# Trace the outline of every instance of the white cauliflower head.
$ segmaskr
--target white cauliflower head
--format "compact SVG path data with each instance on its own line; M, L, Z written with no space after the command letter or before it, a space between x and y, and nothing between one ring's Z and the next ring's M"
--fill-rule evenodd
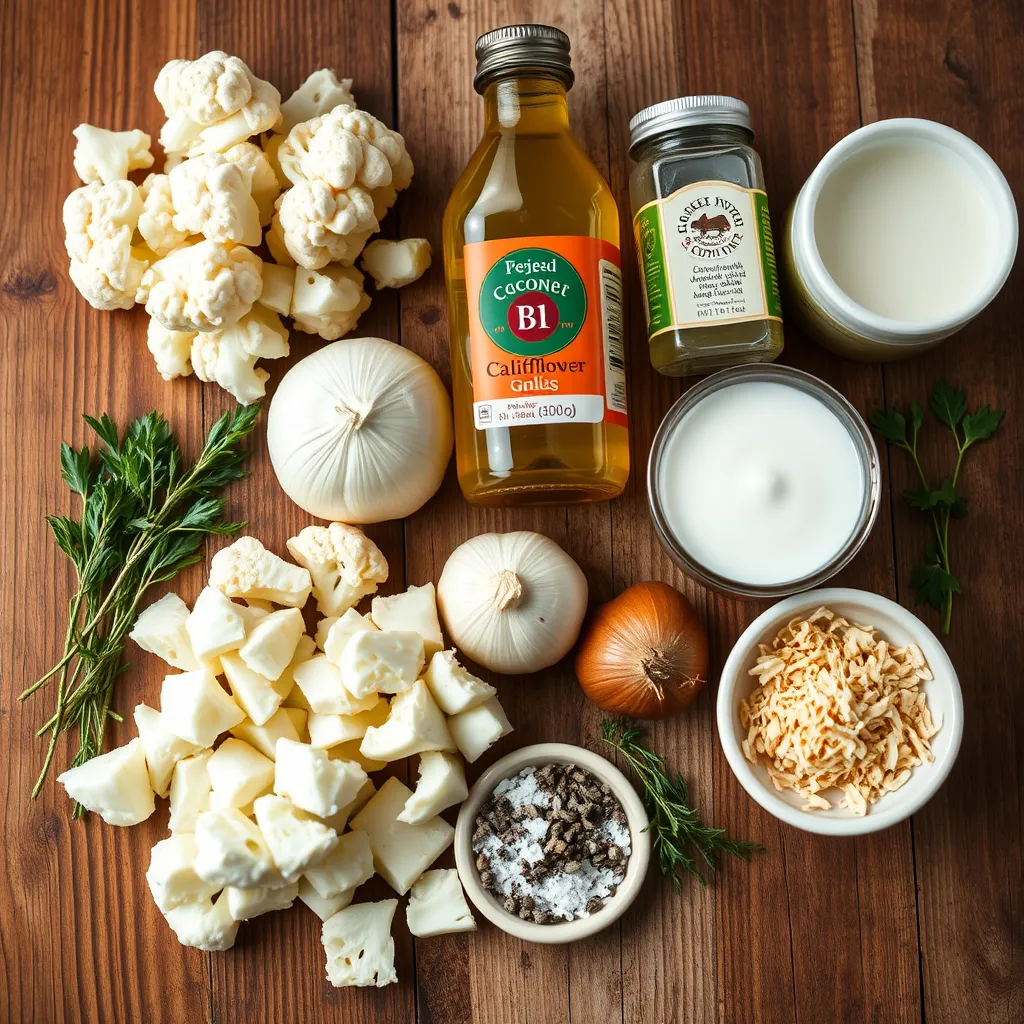
M151 140L149 135L139 130L116 132L82 123L72 131L77 141L74 153L74 165L76 173L86 183L100 181L104 184L126 179L130 171L152 167L154 159L150 151Z
M264 397L268 373L255 365L260 358L273 359L285 357L289 354L288 332L275 312L261 308L255 308L234 325L224 330L193 335L191 343L191 363L197 377L204 382L215 382L230 393L241 405L247 405Z
M212 241L237 243L256 247L262 240L259 211L251 192L252 175L248 170L218 152L189 158L174 168L169 175L171 197L174 210L174 227L189 234L200 234Z
M275 132L287 134L295 125L326 113L339 105L358 106L351 92L352 79L338 79L332 69L324 68L312 73L299 88L281 106L281 120L275 127Z
M295 125L277 152L283 173L295 184L305 180L322 180L336 189L345 189L355 184L370 189L390 186L397 190L406 189L412 180L413 166L402 136L365 111L343 104L328 113Z
M157 320L151 317L147 329L147 346L154 358L158 372L167 381L192 374L190 354L193 339L197 336L194 332L181 332L168 330Z
M296 328L306 333L317 334L327 340L336 340L354 329L360 316L370 306L370 299L364 292L364 276L356 268L332 265L317 271L298 269L295 274L290 313Z
M152 265L143 277L142 287L148 290L147 311L169 330L210 332L231 326L249 311L261 292L261 259L246 248L205 240L194 245L175 250Z
M287 542L287 548L294 559L308 570L312 579L312 591L320 611L323 615L341 615L365 596L375 593L379 583L386 582L388 575L388 563L377 545L356 526L336 522L326 526L309 526Z
M209 584L219 589L228 597L267 600L279 605L301 608L307 602L311 588L311 578L308 570L288 562L268 550L256 538L244 536L217 552L212 559Z
M272 230L277 230L288 252L297 264L308 269L318 269L332 262L353 263L368 239L379 227L371 193L357 186L336 190L322 180L301 182L282 194L278 200Z
M280 116L280 94L272 85L254 76L242 60L220 51L212 51L193 61L173 60L159 72L154 89L168 119L161 132L160 142L168 152L186 152L190 155L222 151L254 135L272 128Z
M138 230L148 247L158 255L162 256L183 245L188 236L188 231L177 228L174 223L174 212L169 176L165 174L149 174L139 189L143 198L143 209L138 221Z
M281 190L276 174L268 158L260 147L250 142L244 142L234 145L224 153L225 159L237 165L249 175L251 184L251 195L257 206L259 215L259 223L263 226L268 225L273 215L276 200Z
M106 310L131 308L135 304L148 264L144 253L130 244L144 204L137 185L125 179L106 184L92 183L73 191L65 200L63 211L66 250L71 259L70 276L76 287L93 307Z

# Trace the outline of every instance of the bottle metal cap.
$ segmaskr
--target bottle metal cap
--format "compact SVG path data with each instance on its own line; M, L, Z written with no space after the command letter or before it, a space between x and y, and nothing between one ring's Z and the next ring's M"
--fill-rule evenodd
M477 68L473 87L481 94L496 77L507 71L537 69L553 73L563 80L568 88L573 84L574 76L570 64L570 41L565 33L555 27L539 24L520 24L501 27L486 33L477 39L475 46Z
M749 108L742 100L727 95L695 95L675 98L645 108L632 117L629 123L631 153L642 141L678 128L705 125L725 125L741 127L752 132Z

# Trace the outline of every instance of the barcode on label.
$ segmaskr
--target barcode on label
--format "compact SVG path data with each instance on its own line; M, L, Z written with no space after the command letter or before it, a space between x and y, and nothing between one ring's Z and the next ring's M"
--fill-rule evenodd
M623 414L627 412L622 307L622 278L620 269L609 261L601 260L600 264L606 399L608 409Z

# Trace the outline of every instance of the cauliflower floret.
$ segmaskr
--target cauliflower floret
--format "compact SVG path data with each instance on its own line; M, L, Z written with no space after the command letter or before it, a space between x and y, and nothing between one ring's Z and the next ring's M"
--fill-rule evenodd
M370 298L364 293L364 276L353 267L329 266L317 271L299 269L295 274L290 313L297 330L318 335L327 340L336 340L354 329L360 316L370 306Z
M287 547L293 558L308 570L312 579L312 591L320 611L323 615L340 615L353 606L363 597L376 592L378 584L386 581L388 576L388 563L377 545L356 526L336 522L326 526L309 526L287 541Z
M259 223L263 226L268 225L273 215L275 202L281 190L275 171L265 153L256 145L250 142L244 142L233 146L224 153L224 158L238 166L250 176L252 198L255 202L259 212Z
M143 277L142 287L148 290L147 312L171 331L209 331L222 330L234 324L249 311L261 292L261 260L247 248L205 240L194 245L175 250L152 265Z
M175 228L188 234L200 234L211 241L240 243L249 246L258 246L262 240L259 211L251 192L252 173L218 152L187 159L171 171L169 177L172 204L175 212L173 222Z
M184 243L188 236L188 232L174 227L174 214L169 175L153 173L147 176L140 189L143 200L143 208L138 221L138 231L149 248L162 257Z
M368 189L390 186L399 191L408 187L412 180L413 166L402 136L365 111L349 105L339 105L328 113L296 125L289 133L278 153L283 172L295 185L304 180L323 180L336 189L345 189L356 184Z
M370 243L363 251L361 263L364 270L372 276L377 288L400 288L417 280L430 266L431 254L429 241L422 238L413 238L398 241L380 239Z
M323 181L302 181L282 194L278 200L272 229L278 232L292 258L301 266L315 270L334 262L352 265L368 239L379 227L371 193L357 186L336 190Z
M280 93L269 83L255 77L241 59L219 51L212 51L193 61L173 60L159 72L154 89L168 119L161 132L160 142L168 153L185 152L190 156L222 151L274 126L280 115Z
M281 120L275 127L275 132L287 134L295 125L326 113L339 105L358 106L351 92L352 79L338 80L333 70L328 68L323 68L312 73L299 88L281 106Z
M75 190L66 198L63 209L63 220L66 232L65 247L71 259L70 276L76 287L93 307L105 310L132 308L148 265L144 250L133 249L131 243L143 206L142 198L136 184L126 180L102 184L95 182Z
M190 375L193 371L190 362L190 353L193 340L196 336L196 332L181 332L169 330L155 318L150 318L147 329L147 347L154 357L157 369L165 381Z
M279 150L286 137L279 134L270 134L265 139L263 146L263 151L273 171L281 190L290 187L291 183L284 174L279 161Z
M265 243L273 261L278 265L290 268L295 268L297 264L291 255L285 243L279 214L275 214L270 225L265 234Z
M308 570L288 562L269 551L256 538L244 536L217 552L212 559L209 584L220 589L227 597L266 600L284 606L301 608L307 602L311 588L311 578Z
M276 313L266 309L255 308L234 325L224 330L194 335L191 344L191 362L197 377L204 382L215 382L230 393L241 405L247 405L263 397L269 374L255 365L259 358L272 359L286 357L289 353L288 333Z
M149 135L137 129L121 132L107 130L82 123L72 131L77 141L74 153L74 166L76 174L86 183L100 181L104 184L126 179L130 171L152 167L154 159L150 151L151 140Z

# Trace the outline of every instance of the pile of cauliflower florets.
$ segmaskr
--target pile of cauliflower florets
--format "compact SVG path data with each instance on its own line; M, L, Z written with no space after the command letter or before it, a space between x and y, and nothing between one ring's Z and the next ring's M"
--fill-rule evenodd
M191 375L219 384L245 405L263 397L268 374L255 363L289 355L288 332L280 317L289 316L297 329L333 341L350 332L370 303L356 259L381 287L401 287L417 279L431 263L426 239L368 242L401 191L410 185L414 169L402 136L356 105L349 79L339 80L331 69L316 70L284 104L275 86L254 76L242 59L215 50L195 60L172 60L159 72L154 89L167 118L158 139L166 154L163 173L151 173L137 186L127 175L154 166L150 136L139 130L115 132L84 124L75 129L74 169L86 184L67 197L63 213L72 282L92 306L103 310L126 309L143 302L149 315L148 346L164 380ZM264 262L252 249L265 241L273 262Z

